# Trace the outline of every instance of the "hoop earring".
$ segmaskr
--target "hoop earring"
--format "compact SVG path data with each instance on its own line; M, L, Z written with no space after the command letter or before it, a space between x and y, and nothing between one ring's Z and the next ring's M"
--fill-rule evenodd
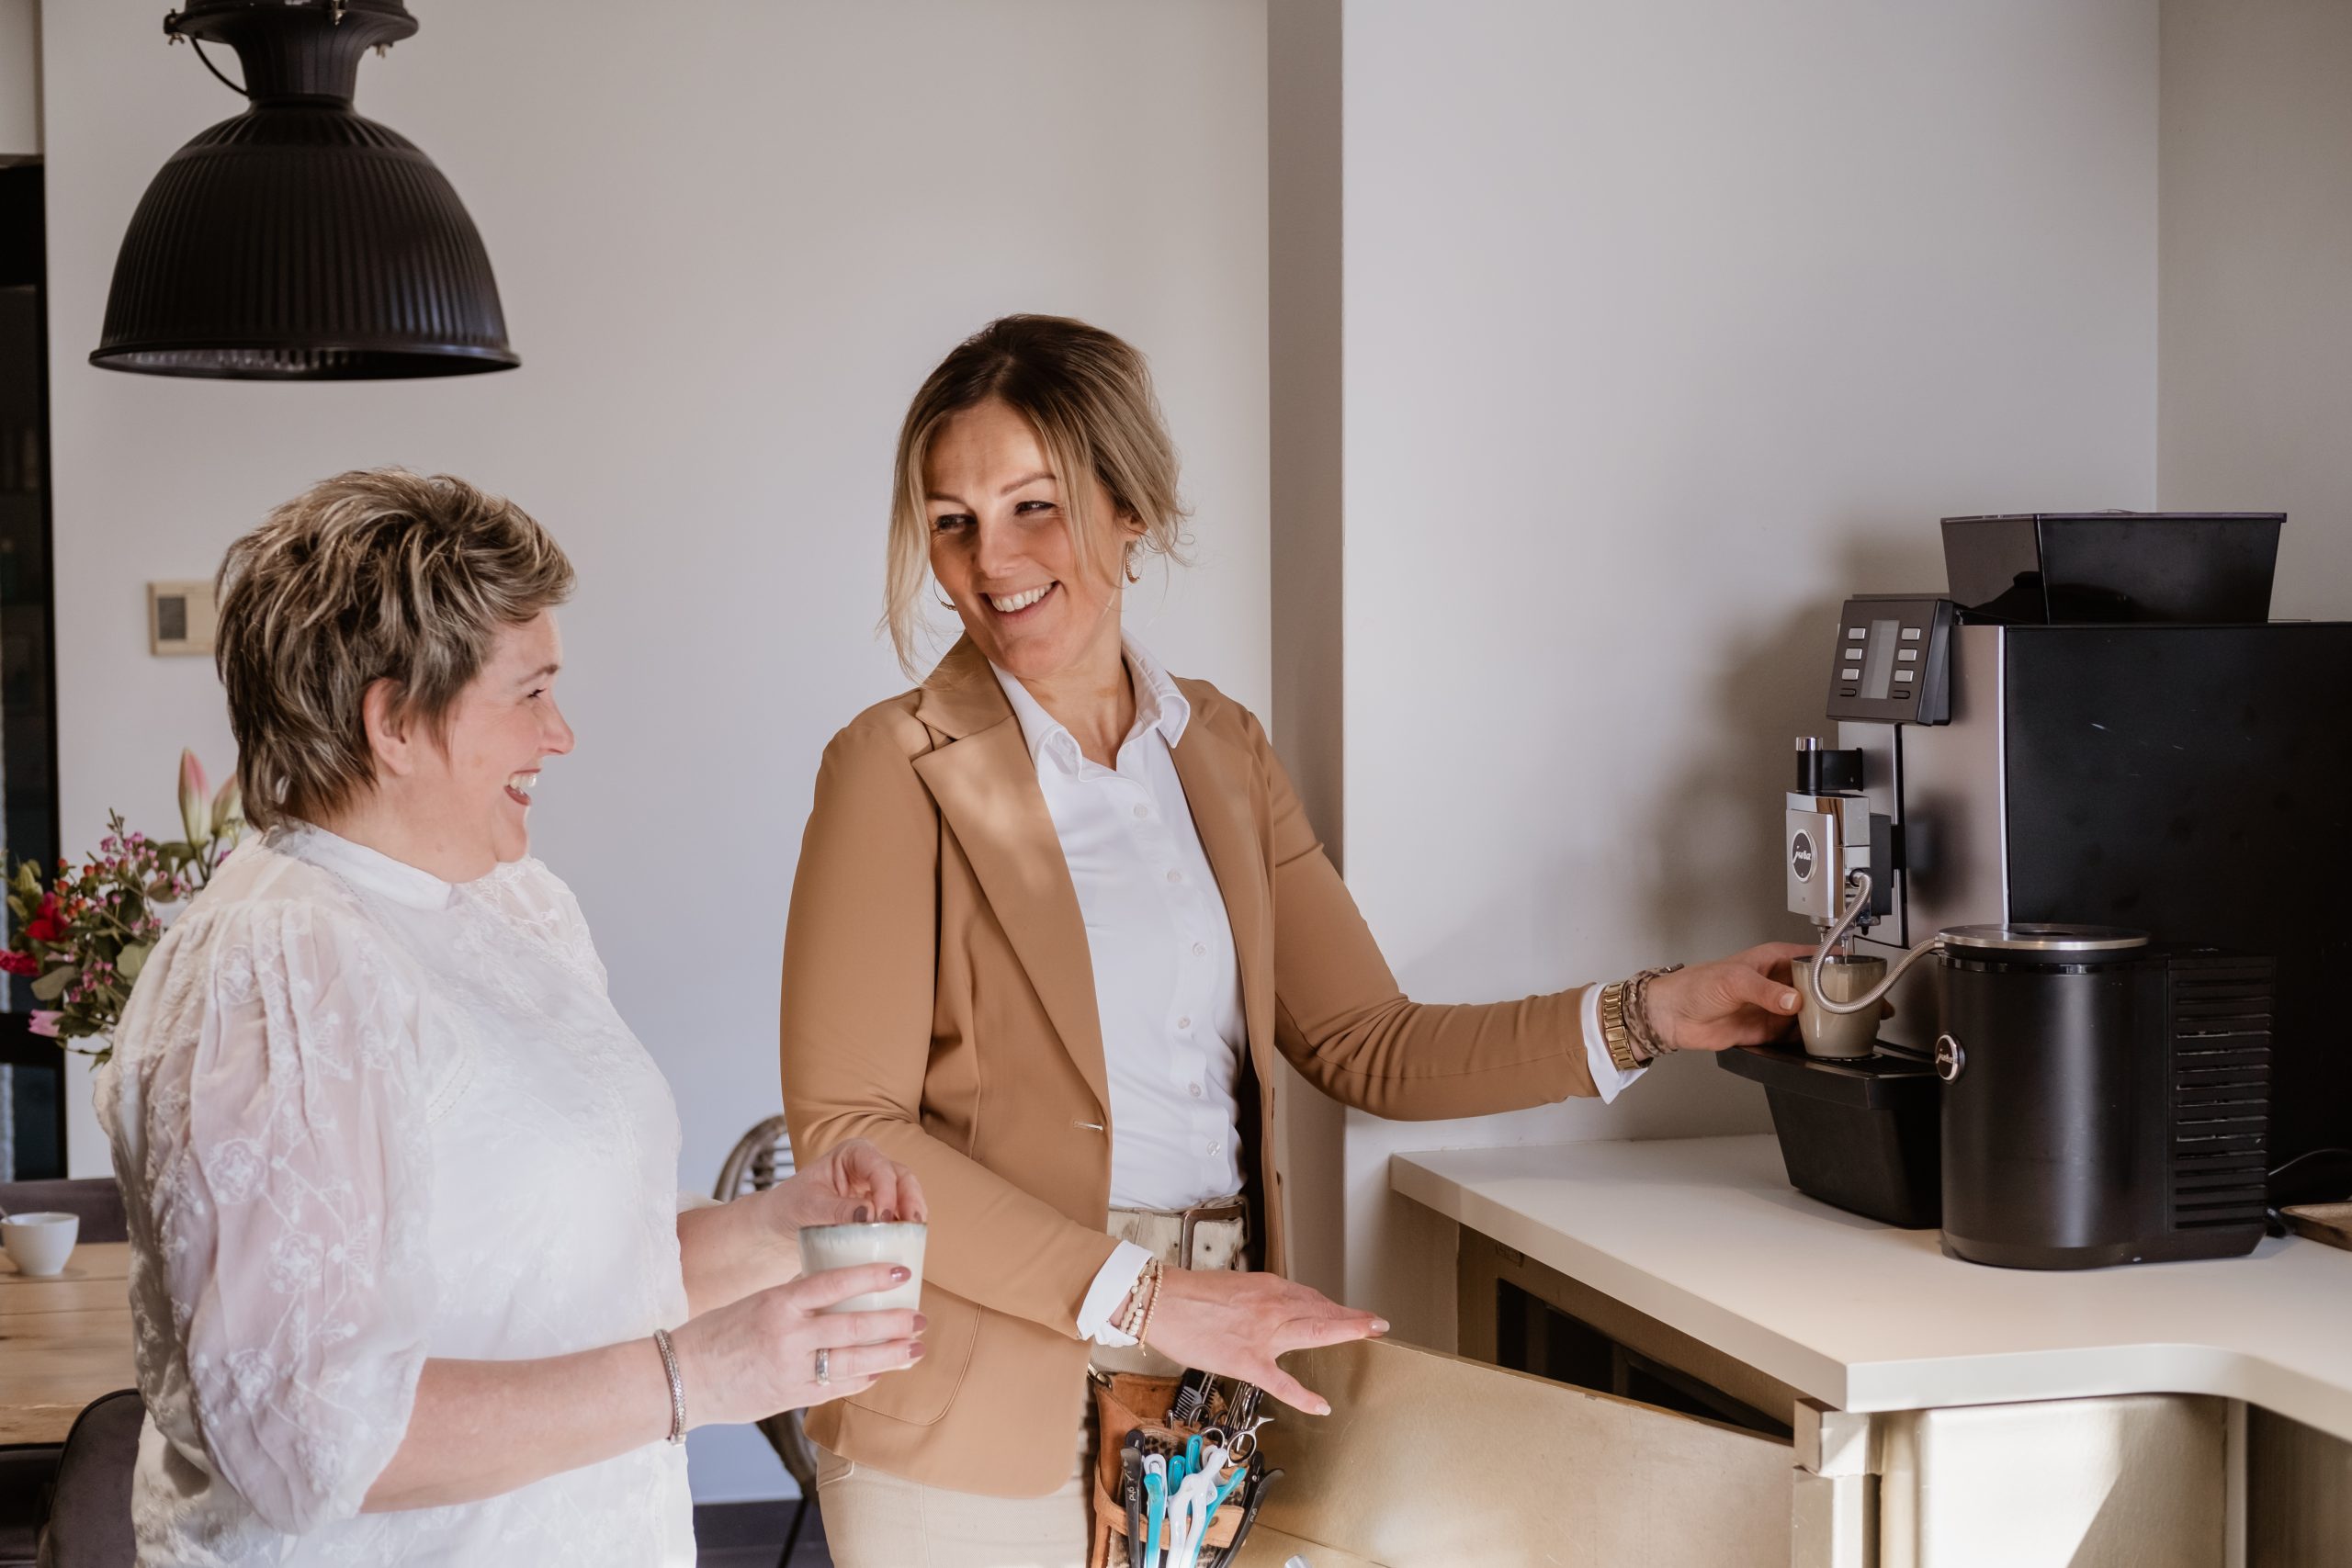
M1140 576L1130 564L1126 569L1125 574L1126 582L1132 584L1140 582Z
M937 602L944 607L953 611L958 608L953 601L944 596L935 595Z

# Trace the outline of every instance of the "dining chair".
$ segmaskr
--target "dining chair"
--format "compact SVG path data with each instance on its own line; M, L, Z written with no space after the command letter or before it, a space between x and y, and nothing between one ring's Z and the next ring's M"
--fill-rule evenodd
M70 1212L80 1218L76 1243L119 1243L128 1240L124 1201L115 1179L108 1177L0 1182L0 1211L10 1213Z
M721 1202L772 1187L793 1175L796 1168L786 1118L779 1114L762 1121L741 1138L724 1163L713 1194ZM800 1494L778 1562L778 1568L788 1568L817 1491L817 1453L806 1432L802 1411L793 1410L773 1416L755 1423L796 1483Z
M60 1448L50 1446L0 1449L0 1568L33 1568L37 1552L40 1525L47 1509L49 1494L55 1482Z
M40 1568L132 1568L136 1552L131 1516L132 1479L144 1415L143 1403L136 1390L122 1390L100 1397L80 1412L64 1442L48 1520L42 1529L36 1561Z

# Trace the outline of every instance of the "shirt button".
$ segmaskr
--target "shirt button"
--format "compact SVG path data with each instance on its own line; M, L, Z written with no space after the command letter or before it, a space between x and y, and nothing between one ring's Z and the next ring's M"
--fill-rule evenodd
M1183 880L1182 872L1171 869L1166 873L1166 880L1171 884L1180 884Z
M1194 942L1192 948L1193 954L1197 957L1205 956L1207 950L1205 944L1199 942Z
M1133 807L1133 814L1137 819L1148 818L1150 813L1148 806L1138 804Z
M1202 1097L1204 1093L1203 1086L1197 1083L1189 1086L1189 1091L1192 1097L1197 1099Z
M1181 1017L1177 1021L1177 1026L1180 1031L1189 1030L1193 1022L1189 1016Z
M1208 1152L1212 1156L1221 1155L1223 1147L1221 1141L1211 1143L1208 1147Z

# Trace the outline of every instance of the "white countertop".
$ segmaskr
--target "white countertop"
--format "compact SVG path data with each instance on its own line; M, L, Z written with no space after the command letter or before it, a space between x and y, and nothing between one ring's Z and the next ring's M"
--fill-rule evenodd
M2055 1273L1974 1266L1940 1256L1937 1231L1902 1231L1823 1205L1789 1187L1774 1137L1752 1136L1442 1151L1392 1157L1394 1190L1837 1407L1869 1412L2145 1392L2202 1393L2242 1399L2352 1440L2352 1254L2299 1238L2267 1239L2245 1258Z

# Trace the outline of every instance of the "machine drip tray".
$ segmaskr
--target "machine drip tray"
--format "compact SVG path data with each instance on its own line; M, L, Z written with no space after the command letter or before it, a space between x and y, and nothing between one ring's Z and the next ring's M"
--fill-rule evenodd
M1932 1228L1940 1224L1939 1085L1930 1064L1906 1055L1882 1055L1853 1060L1816 1060L1792 1047L1753 1046L1720 1052L1717 1058L1723 1068L1763 1085L1790 1180L1800 1191L1849 1212L1903 1228Z

